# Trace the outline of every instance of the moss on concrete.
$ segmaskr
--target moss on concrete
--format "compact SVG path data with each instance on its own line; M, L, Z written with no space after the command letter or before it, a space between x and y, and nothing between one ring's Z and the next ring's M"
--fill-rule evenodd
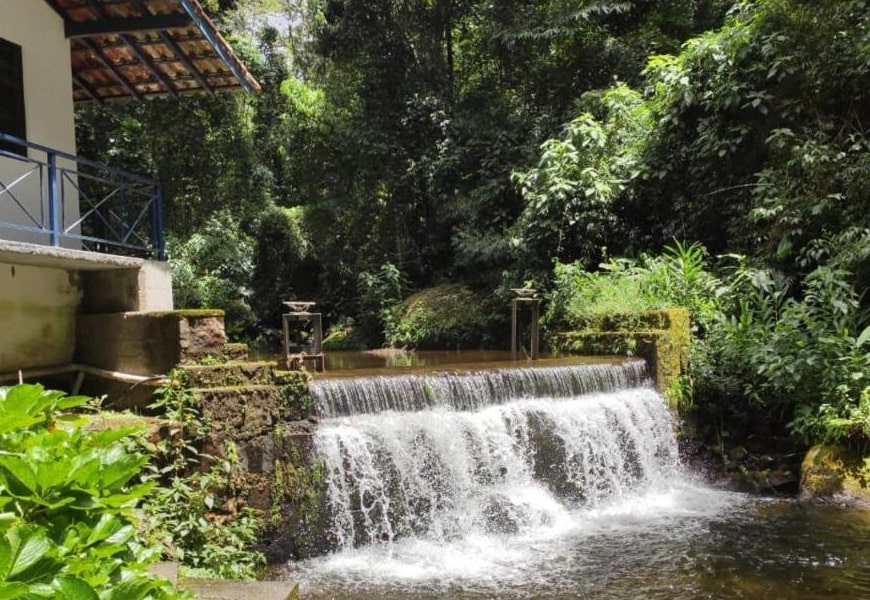
M220 309L179 309L181 310L162 311L147 313L148 316L155 318L160 318L173 317L194 319L205 318L224 318L225 312Z
M189 389L195 394L208 430L206 447L217 456L229 443L236 447L242 469L237 488L242 503L262 511L268 518L261 536L261 545L274 563L321 553L326 549L326 527L321 521L324 514L322 465L316 462L312 439L314 428L314 401L309 389L311 377L307 372L282 370L273 362L234 362L215 365L185 367L179 371L189 384L203 386Z
M273 372L276 366L274 362L265 361L257 362L229 361L216 364L201 364L185 365L181 368L186 374L191 387L211 387L216 388L223 387L253 385L271 385L274 380Z
M643 315L617 315L600 319L602 330L585 330L555 333L548 337L547 342L551 350L557 354L611 354L643 357L647 361L651 375L659 391L665 394L673 408L680 408L679 379L688 366L688 355L691 339L689 315L687 309L673 308L654 311Z

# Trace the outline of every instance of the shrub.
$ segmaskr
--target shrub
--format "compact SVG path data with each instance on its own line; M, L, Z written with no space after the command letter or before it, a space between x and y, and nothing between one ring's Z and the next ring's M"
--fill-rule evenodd
M174 301L176 306L182 308L212 308L225 310L228 335L237 335L250 328L255 319L249 303L253 265L254 241L242 231L237 220L225 211L210 217L200 230L184 240L169 236L167 241L173 280Z
M412 295L392 310L387 331L387 342L392 346L428 349L479 348L491 340L491 326L493 311L488 309L488 301L464 285L450 284L429 288Z
M358 333L365 341L367 346L373 347L381 345L387 332L391 326L392 312L406 294L408 287L408 283L404 274L393 263L385 262L374 272L365 271L359 274L357 286L359 294L358 309Z
M350 351L360 351L366 349L366 343L358 328L346 322L331 327L327 333L323 341L322 347L325 352Z
M132 449L130 430L90 432L81 428L88 420L65 412L69 409L82 407L89 400L46 391L39 385L21 385L0 389L0 598L55 598L61 600L167 600L179 597L167 581L147 574L146 566L158 557L137 538L135 508L146 495L150 486L136 482L148 458Z
M542 322L546 328L601 329L603 320L620 317L627 323L657 309L673 307L689 308L695 332L708 328L720 312L724 284L708 270L706 251L698 244L687 245L677 241L659 257L642 256L638 259L614 258L601 265L598 271L585 271L579 263L569 264L556 263L553 288L548 295L548 305Z
M300 207L290 208L275 207L259 217L256 227L256 249L253 257L252 296L251 303L262 328L281 329L282 302L286 300L312 300L317 283L316 274L319 270L312 255L311 246L303 222L304 214Z

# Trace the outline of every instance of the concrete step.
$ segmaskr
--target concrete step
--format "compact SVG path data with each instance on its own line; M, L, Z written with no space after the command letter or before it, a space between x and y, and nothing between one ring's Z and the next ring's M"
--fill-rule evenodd
M292 584L288 582L264 581L237 581L202 579L186 579L179 580L179 587L194 594L194 598L202 600L300 600L298 584Z

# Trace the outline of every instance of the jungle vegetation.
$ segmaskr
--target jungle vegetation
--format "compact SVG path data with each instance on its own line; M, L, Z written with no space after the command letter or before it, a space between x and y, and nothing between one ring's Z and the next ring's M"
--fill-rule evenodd
M206 5L264 88L258 96L222 95L79 109L78 124L80 153L135 171L148 170L163 182L178 305L226 308L234 334L268 342L278 327L281 299L315 299L337 331L353 331L362 344L420 345L421 340L449 340L449 344L506 344L506 328L496 307L464 325L462 340L441 331L405 301L433 287L472 295L465 305L505 307L509 288L531 282L546 294L550 327L581 326L599 309L624 313L680 303L692 309L695 345L685 392L711 423L763 423L804 440L839 439L865 445L870 438L870 185L870 13L866 0L576 0L477 2L470 0L210 0Z

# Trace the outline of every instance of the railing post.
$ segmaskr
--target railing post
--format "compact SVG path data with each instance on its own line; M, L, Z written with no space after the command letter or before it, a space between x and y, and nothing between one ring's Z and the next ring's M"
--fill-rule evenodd
M57 163L57 155L53 152L47 152L48 174L48 195L50 234L50 245L57 247L60 243L61 219L60 219L62 199L59 197Z
M161 261L166 260L164 230L163 201L161 184L156 183L156 195L154 203L153 220L153 240L156 246L157 252L157 260Z

